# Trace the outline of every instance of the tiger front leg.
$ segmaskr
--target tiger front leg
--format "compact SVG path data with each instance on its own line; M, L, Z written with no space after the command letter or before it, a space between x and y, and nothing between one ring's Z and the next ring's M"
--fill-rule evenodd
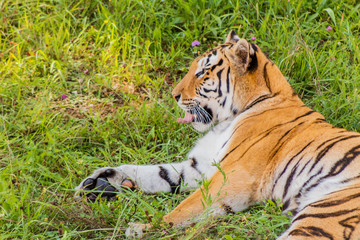
M202 177L204 173L198 170L194 165L193 159L189 159L189 160L179 163L155 165L124 165L112 168L110 167L101 168L94 171L94 173L82 181L75 189L77 191L77 195L84 196L90 200L95 200L99 195L109 199L116 196L117 192L122 192L125 187L132 189L141 189L144 193L167 192L178 192L184 190L196 188L198 186L198 182Z

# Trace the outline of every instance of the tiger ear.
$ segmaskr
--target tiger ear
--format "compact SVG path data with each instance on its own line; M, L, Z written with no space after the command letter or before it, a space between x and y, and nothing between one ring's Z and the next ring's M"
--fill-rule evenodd
M225 43L235 43L239 41L240 39L237 35L234 30L231 30L226 39Z
M251 57L255 52L250 43L244 39L239 39L234 46L230 51L232 50L232 53L229 54L230 58L234 61L241 72L245 72L249 65L252 60L251 61Z

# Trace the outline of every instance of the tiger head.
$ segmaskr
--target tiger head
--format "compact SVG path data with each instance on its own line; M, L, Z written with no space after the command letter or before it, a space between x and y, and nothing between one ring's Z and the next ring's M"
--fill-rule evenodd
M276 66L264 55L258 46L238 37L232 30L224 43L196 58L192 63L188 72L182 80L177 84L172 93L180 108L185 111L185 117L176 120L180 123L191 123L195 129L201 132L205 131L215 124L222 121L231 120L241 113L251 108L254 104L279 95L278 93L294 95L292 89Z

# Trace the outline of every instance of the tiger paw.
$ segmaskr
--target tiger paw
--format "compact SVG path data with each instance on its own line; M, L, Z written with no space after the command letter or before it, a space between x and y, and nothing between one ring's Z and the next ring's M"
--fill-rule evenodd
M140 239L143 237L144 231L145 231L151 228L151 226L150 224L136 223L129 223L129 226L126 230L125 234L128 239Z
M125 188L132 190L136 188L135 184L132 180L128 179L120 172L113 168L103 168L97 170L91 175L87 178L81 182L79 186L75 188L76 192L75 197L84 197L90 201L94 201L100 197L105 198L109 200L115 197L118 193L123 191Z

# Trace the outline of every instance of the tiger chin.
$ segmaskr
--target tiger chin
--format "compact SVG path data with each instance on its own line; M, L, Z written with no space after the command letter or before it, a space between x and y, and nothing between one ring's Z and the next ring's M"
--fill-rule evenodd
M102 192L102 197L112 198L125 187L141 189L145 193L186 191L192 189L197 189L168 214L163 217L164 222L177 226L183 226L201 218L204 211L200 181L204 179L211 180L208 193L215 199L209 206L212 216L241 211L258 202L268 199L279 199L283 204L284 215L291 212L293 217L291 226L277 239L360 239L360 134L335 127L325 121L323 116L304 105L275 64L267 58L258 46L238 37L232 30L227 37L225 43L199 56L192 62L189 71L173 90L172 94L179 107L184 110L184 117L176 120L180 123L191 124L198 131L207 132L195 145L183 162L170 163L154 165L126 165L98 169L91 175L82 181L76 189L78 194L89 199L96 199L98 194L89 190L97 190ZM150 223L131 223L125 234L130 238L142 236L144 230L151 227Z

